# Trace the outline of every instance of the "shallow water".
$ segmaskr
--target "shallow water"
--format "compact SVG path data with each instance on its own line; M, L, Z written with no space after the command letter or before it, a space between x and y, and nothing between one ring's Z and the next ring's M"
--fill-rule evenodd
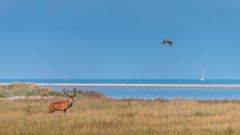
M177 98L186 99L208 99L212 100L217 99L240 99L240 89L210 88L111 88L89 87L76 87L77 89L86 90L93 90L104 94L110 97L117 99L127 98L150 99L162 98L165 99L179 99ZM196 79L182 80L178 80L174 79L170 80L158 79L0 79L0 82L5 83L22 82L45 83L109 83L113 83L122 84L120 83L129 84L240 84L240 80L209 80L201 81ZM60 90L67 87L52 87L57 90ZM69 87L69 89L73 89L73 87Z
M89 90L87 91L93 90L104 94L109 97L116 99L136 98L139 99L155 99L159 98L164 99L191 99L212 100L217 100L215 99L222 100L235 100L240 99L240 89L236 89L208 88L115 88L85 87L76 87L77 89L84 90ZM52 87L57 90L62 90L62 89L67 87ZM73 89L73 87L68 87L68 88L69 89Z
M216 79L209 79L211 80L206 79L205 81L201 81L198 79L69 79L65 78L67 79L0 79L0 82L3 83L8 83L21 82L32 83L30 82L37 83L106 83L129 84L240 84L240 80L226 79L228 80Z

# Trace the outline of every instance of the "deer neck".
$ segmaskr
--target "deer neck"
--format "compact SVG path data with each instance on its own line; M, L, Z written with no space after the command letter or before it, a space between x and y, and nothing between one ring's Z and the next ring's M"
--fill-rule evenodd
M74 101L73 97L72 99L71 97L68 101L69 103L73 103Z

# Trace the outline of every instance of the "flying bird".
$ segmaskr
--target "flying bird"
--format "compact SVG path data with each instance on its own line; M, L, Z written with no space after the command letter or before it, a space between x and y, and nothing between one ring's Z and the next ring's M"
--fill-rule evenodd
M162 44L166 45L171 46L173 42L172 40L163 40L163 43Z

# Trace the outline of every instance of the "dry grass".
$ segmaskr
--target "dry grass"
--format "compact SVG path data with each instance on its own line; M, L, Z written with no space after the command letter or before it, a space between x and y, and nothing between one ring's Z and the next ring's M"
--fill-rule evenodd
M210 102L212 101L204 102L194 101L178 100L164 101L160 100L154 101L129 100L125 101L93 99L85 99L76 102L72 108L68 110L66 114L59 112L52 114L47 114L48 101L0 101L0 135L75 135L148 135L185 135L190 134L199 135L218 134L216 135L235 134L240 134L240 106L239 102Z

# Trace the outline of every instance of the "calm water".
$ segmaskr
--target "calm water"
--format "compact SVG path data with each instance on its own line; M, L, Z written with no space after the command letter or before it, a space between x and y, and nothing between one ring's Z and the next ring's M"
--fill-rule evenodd
M182 79L0 79L0 82L4 83L13 82L24 82L47 83L114 83L139 84L240 84L240 80L215 80L213 79L209 80L201 81L197 79L190 79L186 80Z
M208 88L100 88L92 87L94 88L89 87L83 88L85 87L78 87L78 89L87 90L92 90L97 91L106 95L110 97L119 99L122 98L130 98L153 99L159 98L170 99L174 99L178 98L185 99L240 99L240 89L230 89ZM136 84L240 84L240 80L207 80L203 81L197 80L158 80L150 79L146 80L140 79L137 80L133 79L129 80L119 79L44 79L0 79L0 82L20 82L51 83L113 83ZM64 87L53 87L57 90L60 90Z

